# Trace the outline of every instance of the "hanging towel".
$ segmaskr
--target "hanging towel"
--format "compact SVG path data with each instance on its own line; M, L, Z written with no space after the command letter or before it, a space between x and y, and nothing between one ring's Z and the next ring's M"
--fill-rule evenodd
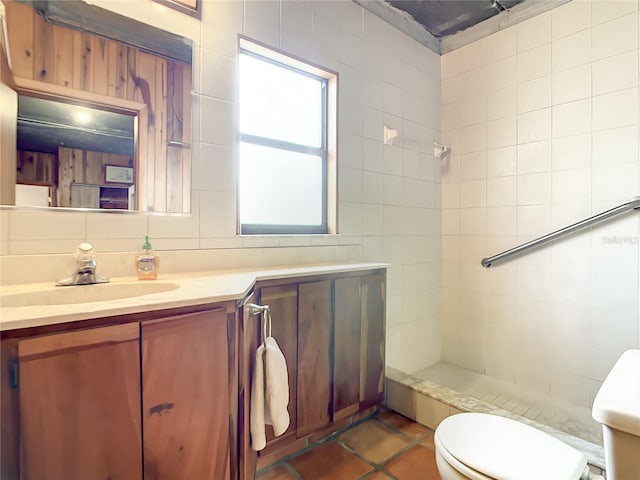
M288 428L290 420L287 408L289 401L288 375L286 361L276 341L271 335L271 319L268 307L263 312L263 342L256 351L256 359L251 392L251 402L250 421L251 443L252 449L258 451L264 449L266 445L265 424L272 424L275 436L282 435Z

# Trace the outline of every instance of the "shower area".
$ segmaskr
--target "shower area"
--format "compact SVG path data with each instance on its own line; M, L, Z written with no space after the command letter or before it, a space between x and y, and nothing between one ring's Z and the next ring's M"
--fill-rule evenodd
M435 246L441 262L424 267L424 277L439 274L438 297L403 295L401 314L413 315L430 300L438 302L437 316L423 313L424 330L403 336L407 352L395 347L393 300L388 314L391 321L388 352L388 402L435 424L449 414L465 410L497 412L543 428L584 451L594 466L602 463L600 426L590 417L593 400L610 368L625 350L640 347L639 290L640 214L635 208L640 190L638 58L639 54L638 2L572 1L441 55L440 142L451 150L441 162L440 242ZM484 269L481 260L622 205L627 205L620 214L550 241ZM395 276L390 272L389 295L393 298Z

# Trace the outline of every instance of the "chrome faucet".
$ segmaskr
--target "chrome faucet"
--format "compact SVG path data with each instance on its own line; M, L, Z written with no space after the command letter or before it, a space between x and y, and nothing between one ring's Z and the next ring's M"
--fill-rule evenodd
M96 268L97 264L96 257L93 247L90 243L81 243L77 249L75 259L75 267L71 277L60 280L56 282L56 286L61 286L84 285L104 283L110 282L107 277L96 275Z

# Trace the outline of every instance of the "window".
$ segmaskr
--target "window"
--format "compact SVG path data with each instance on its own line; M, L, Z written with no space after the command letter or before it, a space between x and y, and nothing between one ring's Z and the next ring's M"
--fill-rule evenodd
M331 233L335 231L335 173L335 142L335 93L336 75L242 39L239 61L240 86L239 90L240 106L239 195L239 212L240 234L254 234Z

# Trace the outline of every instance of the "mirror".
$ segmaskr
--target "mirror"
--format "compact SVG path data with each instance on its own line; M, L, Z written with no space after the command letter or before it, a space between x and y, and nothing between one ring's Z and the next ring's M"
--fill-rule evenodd
M2 153L2 172L15 168L15 205L131 210L163 212L189 212L191 192L191 41L80 1L20 3L10 0L7 4L7 33L13 81L11 87L17 92L15 150L13 155ZM2 152L11 151L3 144Z

